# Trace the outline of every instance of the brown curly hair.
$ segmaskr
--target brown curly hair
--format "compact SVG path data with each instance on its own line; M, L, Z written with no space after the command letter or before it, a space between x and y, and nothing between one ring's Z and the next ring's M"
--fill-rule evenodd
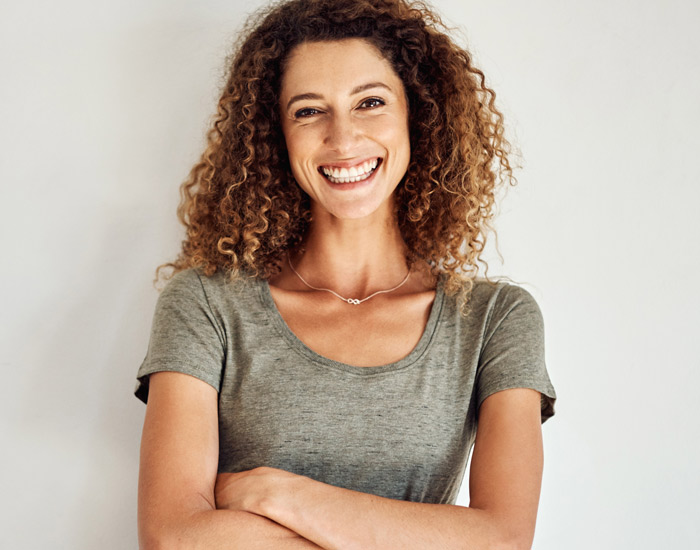
M178 215L187 230L178 259L157 268L171 267L172 273L198 266L209 276L221 269L233 279L242 272L266 279L278 272L287 250L300 244L310 222L310 200L292 177L281 127L278 100L285 62L294 47L304 42L361 38L373 45L389 61L404 84L408 100L411 159L404 178L395 191L396 213L400 230L407 245L409 264L423 259L434 271L447 274L445 289L450 295L460 290L467 297L477 273L494 209L496 185L504 182L515 183L508 157L511 148L504 136L503 115L494 105L495 93L485 85L484 73L473 65L470 54L449 38L439 17L423 3L406 0L292 0L275 4L249 22L230 64L228 78L218 104L218 113L207 136L208 146L182 186Z

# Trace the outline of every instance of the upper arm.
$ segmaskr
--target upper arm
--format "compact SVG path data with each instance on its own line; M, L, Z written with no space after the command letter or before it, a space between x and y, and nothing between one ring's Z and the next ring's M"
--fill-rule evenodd
M212 386L192 376L175 372L159 372L150 375L148 400L142 437L139 480L138 511L139 538L144 547L146 540L159 535L158 531L177 524L182 517L201 511L215 509L213 492L215 484L218 464L218 393Z
M507 540L529 549L533 539L541 485L543 462L540 403L540 393L531 389L517 388L497 392L487 397L481 405L469 479L470 507L490 512Z

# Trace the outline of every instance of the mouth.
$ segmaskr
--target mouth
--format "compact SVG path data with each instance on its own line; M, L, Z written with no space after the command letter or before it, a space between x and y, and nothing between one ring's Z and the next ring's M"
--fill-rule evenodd
M383 158L376 158L368 160L361 164L347 168L348 167L320 166L318 170L324 177L334 184L342 184L359 182L368 179L381 164Z

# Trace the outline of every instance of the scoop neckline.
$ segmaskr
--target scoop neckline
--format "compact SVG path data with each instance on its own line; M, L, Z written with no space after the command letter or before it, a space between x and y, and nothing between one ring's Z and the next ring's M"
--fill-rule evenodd
M358 366L333 360L318 353L307 346L289 327L279 311L273 299L268 281L263 279L258 279L258 286L259 296L266 312L275 326L294 351L315 363L334 369L361 376L368 376L392 372L409 367L421 358L428 348L436 331L443 307L444 298L443 279L440 275L435 291L435 295L426 325L419 341L409 354L395 362L377 366Z

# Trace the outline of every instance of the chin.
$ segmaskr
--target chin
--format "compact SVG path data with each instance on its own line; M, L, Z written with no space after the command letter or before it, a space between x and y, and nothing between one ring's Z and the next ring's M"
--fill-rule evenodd
M389 216L391 212L388 200L374 200L356 201L348 201L348 204L323 205L317 202L317 207L328 212L333 218L348 220L357 220L377 216Z

